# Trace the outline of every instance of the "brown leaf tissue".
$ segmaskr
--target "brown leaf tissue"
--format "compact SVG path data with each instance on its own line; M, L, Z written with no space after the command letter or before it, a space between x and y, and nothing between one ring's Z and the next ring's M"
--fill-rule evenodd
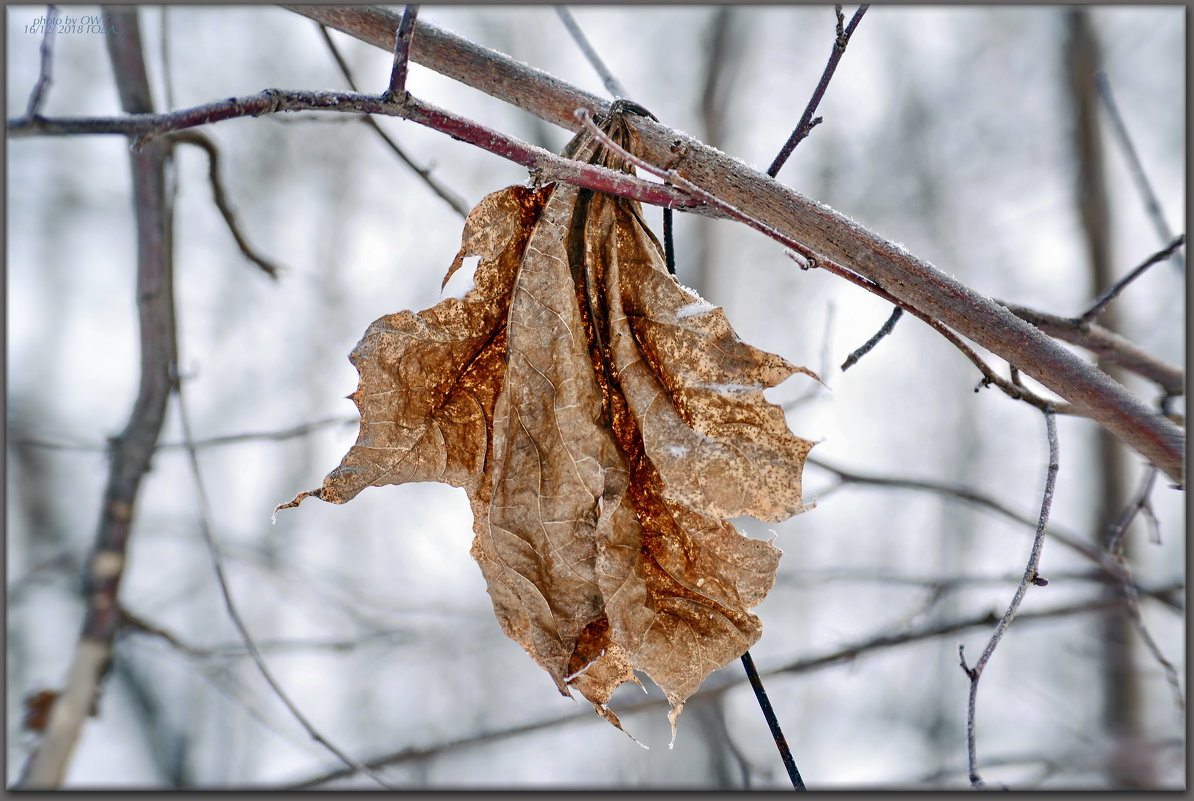
M465 489L473 507L475 539L471 550L486 579L498 622L549 674L562 695L578 690L603 718L622 728L607 704L615 688L643 673L667 694L674 738L676 716L707 675L741 656L761 635L761 622L747 611L760 602L773 584L780 550L740 534L725 519L743 514L774 523L802 511L801 472L812 443L789 432L781 409L765 400L763 391L804 370L740 341L721 311L678 283L665 269L661 248L634 201L558 183L538 189L513 186L488 195L470 212L446 282L467 257L479 257L472 290L420 312L401 311L373 322L350 356L361 377L352 397L362 416L357 442L321 486L279 508L293 507L309 496L344 504L366 487L435 480ZM633 168L586 132L569 143L564 155L630 173ZM614 112L601 126L620 146L637 153L638 138L623 116Z

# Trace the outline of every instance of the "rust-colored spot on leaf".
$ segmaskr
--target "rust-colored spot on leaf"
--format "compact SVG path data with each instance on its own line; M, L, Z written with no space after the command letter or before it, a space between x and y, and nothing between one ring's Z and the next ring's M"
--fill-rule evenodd
M725 519L742 514L777 522L803 510L800 475L811 443L790 433L781 410L764 399L763 391L804 370L738 340L723 313L667 274L660 245L644 223L638 203L562 184L535 190L515 186L490 194L471 212L447 280L468 256L479 256L472 290L419 313L401 312L375 321L350 356L361 377L353 398L363 417L357 442L319 489L298 495L287 507L310 495L343 504L367 486L437 480L466 489L475 515L472 553L485 577L499 624L547 671L562 694L577 690L612 724L622 726L606 705L616 687L643 673L659 685L672 705L671 722L708 674L742 655L761 635L761 623L748 610L762 600L774 581L780 550L738 533ZM627 164L583 133L564 151L575 158L628 172ZM633 153L639 144L623 117L614 115L603 124L609 135Z

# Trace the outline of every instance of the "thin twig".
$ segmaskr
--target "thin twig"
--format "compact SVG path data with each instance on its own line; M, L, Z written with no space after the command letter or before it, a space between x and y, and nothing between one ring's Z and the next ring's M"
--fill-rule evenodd
M1017 316L1049 335L1079 346L1096 355L1100 361L1110 362L1133 372L1159 385L1166 395L1174 397L1184 395L1184 371L1149 354L1125 338L1093 322L1084 322L1079 318L1068 318L997 300L995 301Z
M1122 553L1123 544L1122 540L1126 531L1139 513L1150 507L1150 497L1154 486L1158 471L1154 465L1147 465L1135 497L1112 524L1106 535L1106 550L1114 554Z
M410 120L476 146L528 168L543 181L557 180L659 206L690 209L701 214L703 204L673 187L645 181L619 171L571 160L418 100L408 93L402 103L387 102L378 96L349 92L298 91L267 89L255 95L212 102L205 105L163 114L132 114L122 117L78 118L21 118L8 121L8 134L13 137L41 135L119 134L135 138L140 145L167 133L236 118L308 110L395 116Z
M371 115L362 115L358 117L377 134L396 156L412 170L442 199L451 206L461 218L468 218L469 206L460 195L450 189L433 176L430 169L419 167L386 132ZM323 39L338 67L351 88L355 91L360 91L346 61L332 39L326 26L320 23L316 23Z
M796 127L781 150L767 170L767 175L775 177L786 162L795 148L822 119L813 120L813 116L823 96L852 35L869 6L864 4L857 8L848 26L843 30L842 25L841 5L834 6L837 17L837 26L833 49L819 82Z
M1151 256L1127 275L1118 281L1101 295L1078 319L1083 322L1088 323L1098 315L1108 303L1120 294L1126 286L1137 278L1154 264L1167 259L1185 244L1184 234L1180 234L1164 248Z
M979 627L989 627L997 621L993 614L986 613L965 618L936 623L900 632L881 634L823 654L798 660L764 672L763 676L812 672L845 663L855 663L861 656L878 651L955 634ZM573 712L501 730L481 732L430 746L416 746L368 760L367 764L375 769L397 764L415 762L447 752L569 724L591 722L595 719L589 710ZM1039 621L1048 621L1115 608L1123 603L1123 599L1110 599L1100 596L1090 600L1020 614L1017 619L1020 627ZM706 683L692 699L717 697L742 684L746 678L728 677L718 684ZM619 705L615 709L619 716L668 707L667 699L660 698ZM317 775L290 785L288 789L316 786L352 775L350 770L339 769ZM1141 596L1162 598L1184 592L1185 582L1175 582L1142 591Z
M903 309L897 305L893 309L888 319L875 335L860 347L850 354L841 366L840 371L845 371L873 349L882 339L890 334L903 313Z
M307 435L320 429L335 426L346 426L360 424L359 416L330 417L278 430L216 436L198 440L189 445L182 442L172 442L158 443L154 448L159 451L182 449L188 447L194 447L198 449L239 444L245 442L266 440L281 441ZM12 444L26 445L34 447L59 450L86 452L106 452L112 445L83 442L60 442L31 436L11 440Z
M405 9L395 37L394 60L388 89L383 96L386 100L399 101L406 92L405 88L408 70L411 40L415 29L415 24L419 9L419 5L407 5Z
M257 252L242 232L234 211L228 201L219 172L219 153L214 143L208 137L197 131L189 130L172 134L168 140L173 144L189 144L200 148L207 154L209 165L209 179L212 189L214 202L243 255L255 264L271 278L277 280L280 272L279 268L269 260Z
M967 665L964 652L964 645L959 645L960 666L970 679L966 736L970 780L973 787L978 788L984 785L977 768L977 753L975 720L977 691L982 673L1002 638L1011 624L1030 585L1045 586L1048 582L1039 576L1038 568L1059 468L1058 442L1055 416L1051 409L1045 409L1044 414L1046 422L1049 456L1046 481L1037 530L1023 577L1006 612L1000 620L980 657L972 668Z
M781 757L786 771L795 790L807 790L795 763L789 747L767 695L752 658L748 650L743 653L741 660L755 695Z
M1141 608L1139 591L1134 581L1126 580L1119 584L1125 601L1124 606L1146 647L1161 668L1172 691L1175 704L1179 711L1184 711L1185 707L1184 693L1181 686L1181 681L1177 669L1164 655L1144 620ZM1117 553L1116 557L1123 569L1126 576L1131 577L1131 570L1123 553Z
M1148 215L1152 221L1161 241L1170 241L1173 237L1172 231L1167 223L1162 208L1144 171L1142 163L1130 137L1125 123L1114 100L1109 80L1105 72L1100 70L1095 75L1096 89L1111 120L1113 129L1127 158L1130 171L1143 198ZM1184 257L1177 253L1173 263L1180 271L1184 271Z
M378 630L349 637L325 639L292 639L264 640L256 642L257 652L278 651L301 652L318 651L347 652L355 650L369 643L380 643L390 648L412 641L410 633L400 630ZM138 632L160 639L187 656L199 660L248 657L252 654L244 644L203 647L190 644L174 633L121 607L120 612L122 625L132 632Z
M46 94L52 82L51 72L53 39L57 26L49 22L56 17L56 6L52 4L47 6L46 21L40 46L40 58L39 75L27 102L26 114L27 118L34 118L38 116Z
M367 776L382 787L393 790L398 789L388 783L372 769L349 756L314 727L274 677L238 610L232 596L223 565L223 558L216 543L210 519L210 506L198 459L198 451L194 446L192 433L180 381L176 382L174 389L180 420L199 507L199 528L210 557L219 589L227 612L259 672L276 695L312 739L355 771Z
M834 473L843 484L856 484L895 489L910 489L932 492L953 497L1004 517L1014 522L1035 528L1038 521L1015 511L986 494L960 484L861 473L832 465L817 457L809 456L806 462L815 467ZM1124 578L1120 566L1111 555L1074 533L1064 531L1054 524L1048 528L1048 534L1051 538L1080 554L1100 568L1108 578L1118 582ZM818 500L823 499L836 488L832 487L818 493Z
M1125 606L1144 644L1163 671L1173 692L1176 706L1183 711L1185 706L1184 695L1176 668L1164 655L1146 625L1140 608L1138 591L1134 581L1128 580L1132 572L1124 552L1123 537L1133 521L1140 514L1144 514L1154 520L1151 510L1150 499L1159 470L1154 465L1148 465L1135 496L1112 525L1106 536L1106 547L1120 565L1126 579L1119 584L1127 602Z
M555 9L562 22L591 65L601 78L606 89L614 98L628 98L629 94L605 64L592 46L567 7L556 5Z

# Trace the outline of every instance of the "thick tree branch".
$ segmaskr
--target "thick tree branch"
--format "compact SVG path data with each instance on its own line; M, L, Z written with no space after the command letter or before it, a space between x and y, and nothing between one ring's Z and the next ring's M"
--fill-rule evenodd
M67 685L52 706L44 735L28 764L20 785L25 788L50 788L60 786L83 724L97 702L103 675L110 663L113 640L119 624L117 598L141 480L148 469L163 422L173 379L171 371L176 355L172 252L172 224L165 188L165 165L170 153L170 143L160 140L130 155L137 231L137 302L140 336L140 388L126 428L114 441L95 545L85 575L87 610L82 632L72 659ZM111 8L116 32L106 37L123 108L131 114L152 113L149 84L143 60L141 40L135 9Z
M1003 308L891 242L863 228L841 214L807 198L686 135L646 118L633 119L649 161L679 170L691 182L786 235L802 242L810 251L850 267L897 298L979 344L1054 391L1166 472L1179 485L1184 484L1184 432L1129 393L1126 389ZM416 62L573 131L580 125L571 115L578 106L604 113L608 103L539 71L420 20L411 56ZM400 17L377 7L296 6L291 9L389 51Z

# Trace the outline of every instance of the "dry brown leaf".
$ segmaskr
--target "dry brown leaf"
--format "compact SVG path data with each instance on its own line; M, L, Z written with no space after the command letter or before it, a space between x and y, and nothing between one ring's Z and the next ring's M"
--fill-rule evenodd
M658 243L643 221L638 203L559 183L539 190L511 187L489 195L469 215L458 254L444 281L470 256L479 256L472 291L421 312L392 314L373 323L350 357L362 377L353 398L363 416L358 441L318 490L299 495L283 509L311 496L343 504L367 486L436 480L465 488L474 511L474 547L501 627L550 674L561 694L576 689L612 724L622 726L607 704L615 688L643 673L663 690L672 706L671 722L708 674L742 655L762 634L759 619L747 611L767 595L781 552L767 543L742 536L724 518L743 514L774 522L802 511L801 471L811 443L790 433L781 410L765 400L762 392L797 372L812 373L739 341L721 311L668 275ZM575 158L630 172L623 160L583 133L564 152ZM614 140L633 152L638 145L632 128L616 113L603 124Z

